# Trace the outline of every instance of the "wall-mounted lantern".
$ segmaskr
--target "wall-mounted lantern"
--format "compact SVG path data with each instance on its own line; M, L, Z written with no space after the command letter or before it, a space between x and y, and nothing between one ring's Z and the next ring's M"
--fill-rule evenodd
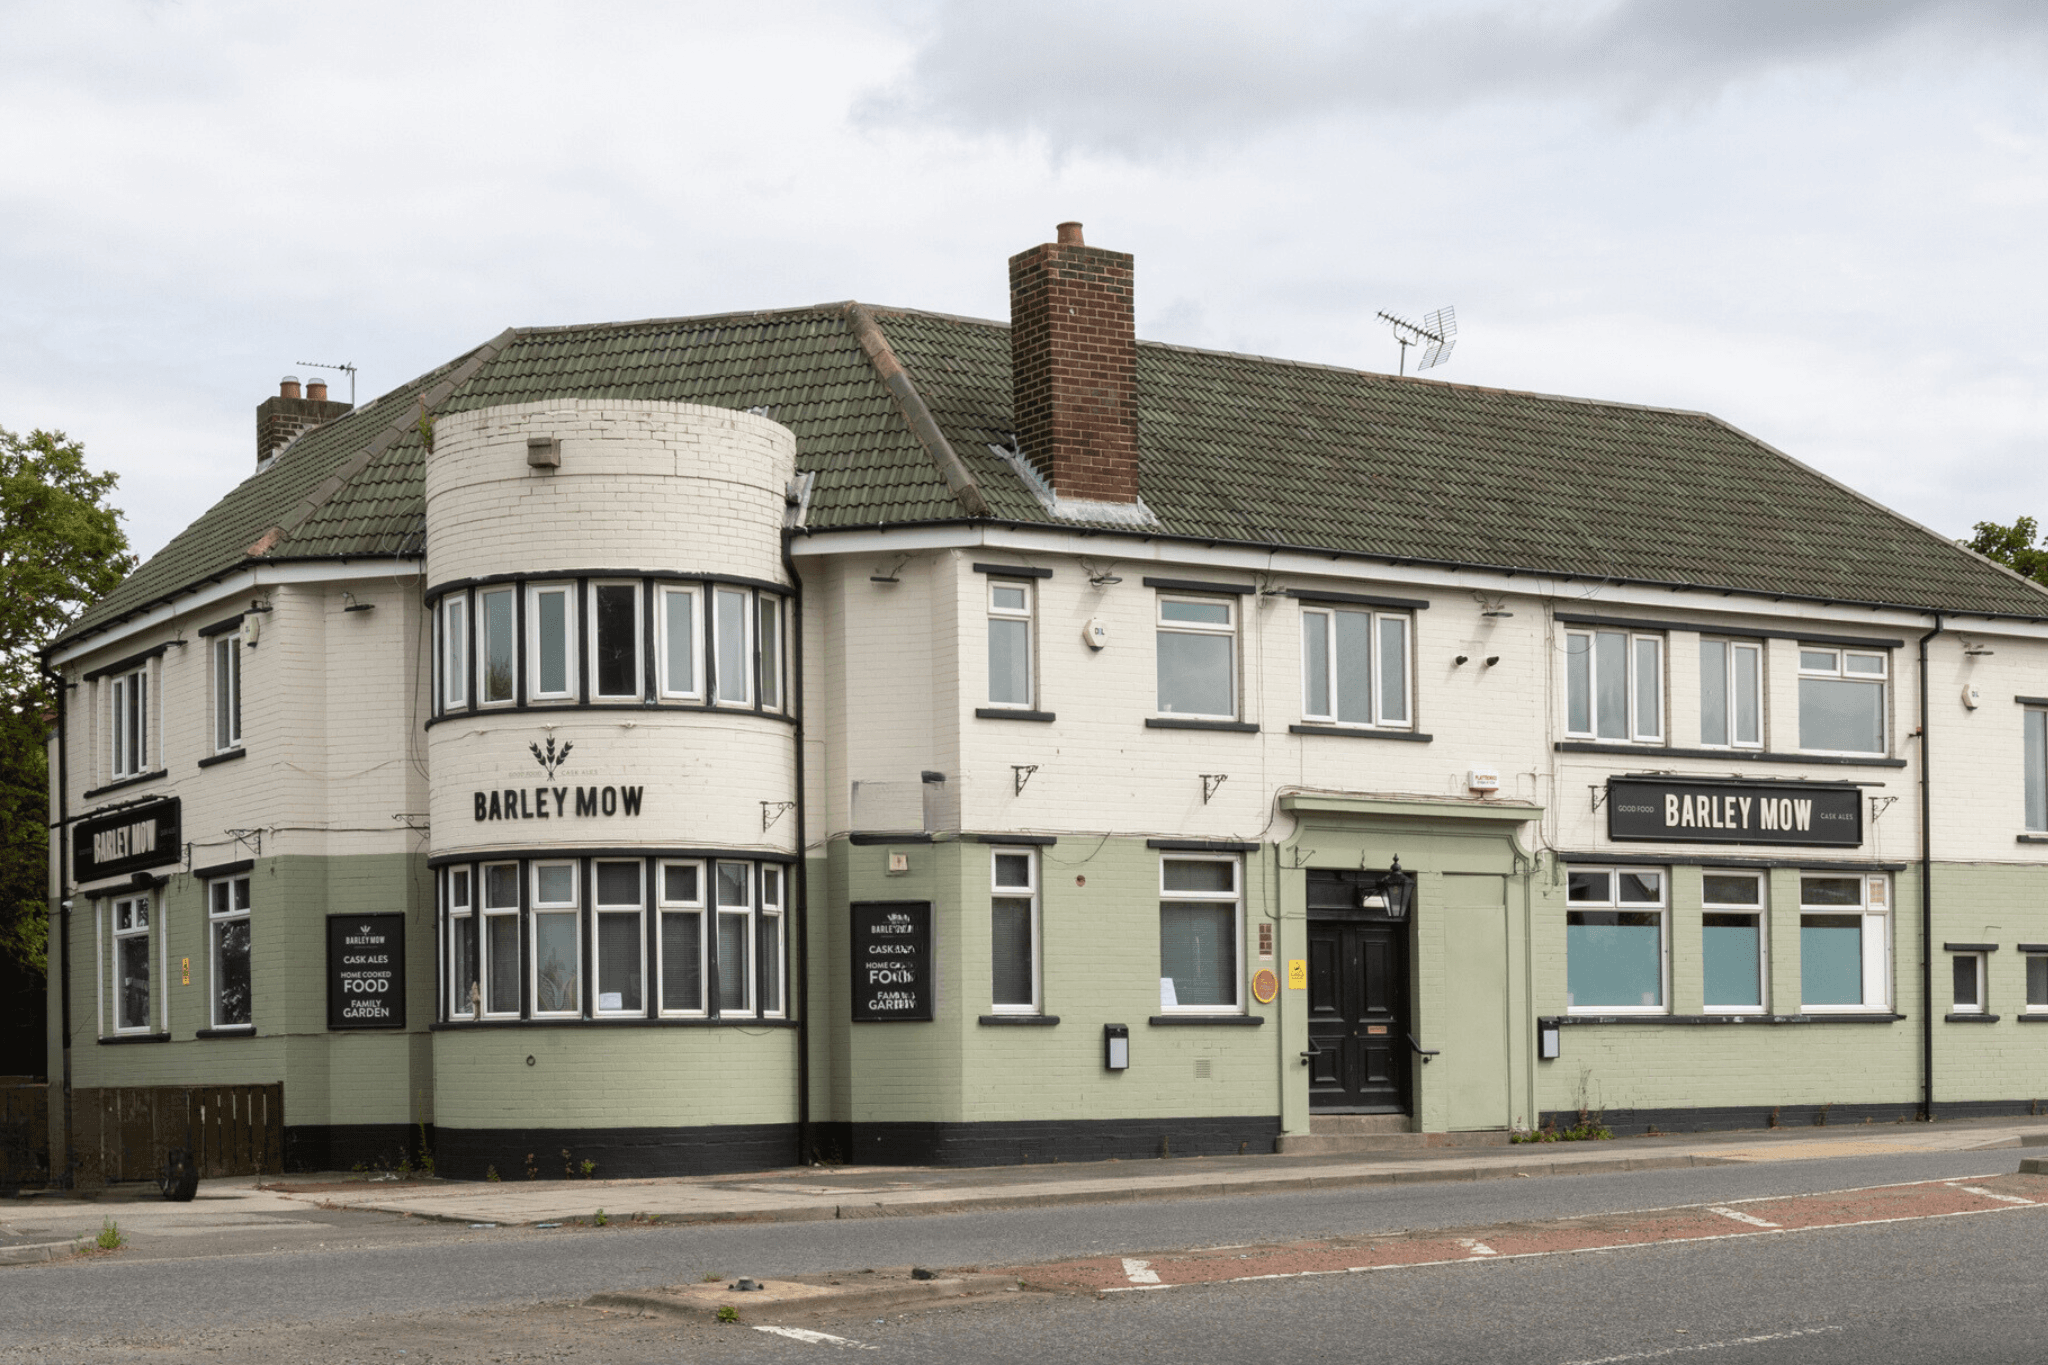
M1125 1024L1104 1024L1104 1063L1106 1070L1128 1070L1130 1063L1129 1028Z
M1555 1018L1543 1018L1538 1020L1539 1060L1556 1060L1561 1054L1561 1023Z
M1407 918L1413 903L1416 881L1414 873L1402 871L1397 855L1386 872L1364 878L1360 884L1360 908L1381 911L1388 919L1400 921Z

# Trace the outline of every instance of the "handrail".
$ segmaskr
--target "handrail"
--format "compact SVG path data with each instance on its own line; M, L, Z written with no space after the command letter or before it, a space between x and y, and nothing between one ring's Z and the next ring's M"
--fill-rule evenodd
M1412 1050L1423 1058L1423 1062L1426 1066L1430 1059L1441 1054L1441 1050L1424 1049L1411 1034L1406 1034L1406 1038Z

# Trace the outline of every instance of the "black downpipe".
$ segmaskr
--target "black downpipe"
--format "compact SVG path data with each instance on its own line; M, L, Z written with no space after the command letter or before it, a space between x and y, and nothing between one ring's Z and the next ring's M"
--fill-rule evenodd
M45 663L41 671L51 684L56 697L58 819L56 849L59 922L59 959L61 1018L61 1076L63 1124L62 1171L50 1173L67 1189L71 1186L73 1174L73 1127L71 963L72 900L66 842L68 838L68 754L67 691L61 674L51 672Z
M1933 912L1931 838L1931 747L1929 731L1929 641L1944 630L1940 612L1936 612L1933 629L1919 638L1918 658L1920 766L1921 884L1921 976L1923 1012L1921 1045L1923 1082L1919 1119L1932 1122L1934 1115L1934 1022L1932 950L1932 926Z
M805 816L805 714L802 585L791 550L793 531L783 532L782 562L792 588L786 649L791 674L786 701L794 721L795 841L796 848L794 909L796 970L793 994L797 1011L797 1041L799 1052L797 1069L798 1163L809 1164L814 1158L810 1113L810 1073L807 826Z

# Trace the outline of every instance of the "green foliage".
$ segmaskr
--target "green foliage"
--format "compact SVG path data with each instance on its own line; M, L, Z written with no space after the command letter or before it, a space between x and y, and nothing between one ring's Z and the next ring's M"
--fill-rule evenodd
M609 1219L604 1209L600 1207L596 1210L593 1221L595 1226L602 1227L608 1225Z
M114 587L134 565L119 513L106 503L118 476L92 473L85 465L83 446L60 433L36 430L23 437L0 427L0 953L41 974L47 957L47 736L54 718L55 696L40 671L39 652L90 603Z
M2034 517L2021 516L2010 526L1988 521L1976 523L1968 547L2024 576L2048 586L2048 538L2041 538L2037 545L2038 525Z
M96 1246L101 1250L110 1251L118 1249L125 1243L125 1238L113 1219L103 1219L103 1225L95 1239Z
M732 1305L723 1305L717 1310L716 1320L722 1323L734 1323L738 1321L738 1310Z
M502 1178L497 1171L494 1165L488 1165L485 1178L487 1182L500 1182Z
M1509 1140L1513 1143L1546 1143L1551 1142L1612 1140L1614 1135L1601 1121L1602 1115L1580 1110L1578 1124L1560 1129L1552 1118L1541 1129L1516 1131Z

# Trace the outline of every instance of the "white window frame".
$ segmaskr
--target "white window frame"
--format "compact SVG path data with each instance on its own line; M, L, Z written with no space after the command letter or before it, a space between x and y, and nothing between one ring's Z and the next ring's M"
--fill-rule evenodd
M591 1018L645 1018L650 974L646 939L647 919L646 861L640 858L592 858L590 871L592 910L588 917L590 939L587 949L593 968L591 974ZM630 913L634 916L635 941L639 946L639 981L641 1004L637 1009L621 1005L615 1009L603 1008L604 963L601 950L600 924L606 915L619 916ZM608 864L628 865L636 869L639 892L637 900L631 903L602 901L601 867Z
M755 987L760 1017L778 1019L787 1016L786 945L786 906L790 869L782 864L761 862L756 869L759 915L756 927L756 962ZM769 1007L764 988L773 983L775 1007Z
M579 604L577 586L573 579L528 583L525 590L526 622L526 695L529 702L576 701L580 696L578 669L582 651L578 647ZM541 661L542 653L540 600L544 595L560 594L563 599L563 645L564 685L561 690L543 690Z
M452 592L441 598L437 615L440 633L440 702L443 713L467 708L473 682L469 662L469 636L470 602L468 592Z
M1342 728L1414 730L1414 629L1412 612L1313 603L1302 607L1302 720ZM1366 667L1367 721L1341 720L1340 677L1335 639L1336 617L1341 614L1367 618L1369 643ZM1385 693L1384 632L1388 625L1399 626L1402 642L1401 701L1405 716L1390 715ZM1325 709L1319 713L1312 704L1310 651L1315 632L1321 632Z
M1764 702L1767 691L1764 680L1765 651L1761 642L1732 637L1704 636L1700 639L1703 682L1706 668L1706 646L1713 645L1721 647L1723 654L1722 664L1725 741L1717 742L1706 739L1706 697L1703 685L1700 744L1704 747L1743 750L1760 750L1765 747L1764 738L1766 720ZM1755 660L1755 691L1754 700L1757 728L1755 739L1743 739L1738 732L1738 717L1740 713L1740 692L1738 659L1745 653Z
M2034 833L2048 832L2048 708L2028 707L2023 710L2023 824L2025 829Z
M700 585L690 584L660 583L656 589L655 631L657 655L657 678L661 699L701 701L705 699L705 595ZM678 680L670 671L669 644L668 599L672 596L681 596L690 600L689 657L688 677Z
M1039 849L1031 846L998 846L990 849L990 879L991 915L995 899L1029 899L1029 942L1030 1000L1026 1003L1001 1003L994 1000L993 932L991 933L990 982L991 1014L1000 1015L1037 1016L1043 1014L1041 884L1039 866ZM1000 876L1001 859L1007 856L1025 859L1026 877L1024 884L1005 883Z
M1764 1014L1769 1012L1770 996L1768 899L1769 879L1762 873L1708 866L1702 869L1702 914L1737 914L1754 916L1757 929L1757 964L1759 1004L1752 1006L1718 1004L1705 1001L1704 969L1702 973L1702 1012L1713 1014ZM1707 900L1705 879L1709 877L1740 877L1753 880L1757 887L1757 900L1752 904ZM1704 947L1702 943L1702 960L1704 964ZM1702 940L1705 927L1702 922Z
M110 951L108 978L112 1007L111 1020L115 1037L148 1035L157 1031L154 1016L160 997L159 978L162 958L160 924L154 892L113 896L108 902L108 916ZM123 1023L122 960L124 943L139 937L147 944L148 964L144 976L145 990L141 1024ZM142 906L142 923L137 926L131 913L129 927L123 928L121 921L122 909Z
M212 638L209 652L213 709L213 753L231 752L242 747L242 653L238 631L228 631Z
M582 862L576 859L536 858L528 864L527 942L528 946L527 999L531 1002L528 1018L583 1018L584 980L582 950ZM574 1005L566 1009L542 1010L539 989L540 972L542 968L540 930L542 917L568 915L577 921L567 941L575 947L576 959L571 965L571 979L574 983ZM544 901L541 892L543 871L566 867L570 874L571 897L566 901Z
M1860 914L1862 918L1862 1002L1850 1004L1810 1004L1801 998L1801 1013L1883 1013L1891 1011L1892 958L1891 887L1889 875L1815 871L1801 873L1800 915L1802 927L1806 914L1829 915ZM1807 904L1803 898L1806 877L1853 880L1859 884L1861 901L1854 905Z
M1951 999L1949 1013L1960 1015L1980 1015L1989 1013L1988 989L1989 979L1988 965L1989 953L1978 950L1945 953L1950 961L1950 987ZM1974 972L1976 1001L1966 1004L1953 999L1954 968L1957 961L1966 959Z
M707 623L712 655L712 688L715 704L721 707L751 709L754 704L754 679L757 630L752 590L724 585L713 585L708 597L711 615ZM728 597L738 597L742 603L740 616L744 637L740 650L741 694L734 695L727 675L729 660L725 657L721 603Z
M1219 713L1177 712L1157 708L1155 715L1162 718L1236 721L1242 708L1240 623L1242 616L1240 604L1235 595L1158 591L1155 603L1155 708L1160 704L1156 674L1156 654L1158 637L1170 634L1189 634L1225 637L1230 645L1226 676L1230 694L1230 709ZM1182 621L1168 621L1165 614L1168 603L1185 602L1209 606L1222 605L1226 610L1226 622L1222 624Z
M109 780L137 777L152 771L149 764L151 734L152 673L150 660L107 679L109 734Z
M706 989L709 1001L716 1004L718 1018L755 1018L757 1003L755 973L757 964L756 927L755 919L757 888L756 867L751 861L720 859L710 862L707 892L713 921L711 931L717 954L717 971L707 973ZM726 916L743 919L740 940L745 948L746 962L741 977L744 984L745 999L740 1007L728 1008L719 999L720 978L725 971L723 921ZM726 867L743 868L746 879L743 905L726 906L719 901L720 870Z
M473 1021L483 1016L486 961L483 918L479 909L478 871L468 863L443 868L442 887L446 912L446 1019L451 1022ZM472 951L475 959L475 999L468 998L459 972L460 954L457 949L457 925L466 922L471 928Z
M787 710L787 600L780 595L762 592L755 595L755 683L758 690L761 710L782 714Z
M1802 714L1797 719L1799 752L1854 757L1888 756L1890 752L1890 684L1889 665L1890 651L1886 649L1864 649L1834 645L1797 643L1798 660L1797 679L1828 679L1876 685L1878 689L1879 748L1872 750L1832 750L1807 747ZM1878 672L1852 671L1847 666L1852 657L1878 660L1880 667ZM1822 653L1833 655L1835 662L1832 668L1808 667L1807 655Z
M1567 675L1565 690L1566 732L1569 738L1600 743L1665 745L1665 713L1669 702L1665 663L1668 656L1665 637L1662 633L1590 627L1566 629L1565 664ZM1602 636L1620 636L1625 640L1624 737L1600 735L1601 666L1597 640ZM1586 658L1588 728L1572 729L1571 698L1575 650L1582 650ZM1657 692L1652 716L1644 717L1641 694L1641 652L1646 645L1656 653L1655 683Z
M479 590L474 599L475 637L473 689L477 708L514 707L518 702L520 661L523 648L519 630L519 592L515 585L508 584ZM488 604L502 594L510 604L507 666L510 671L505 697L491 698L488 678L491 651Z
M645 617L643 585L639 579L595 579L588 582L585 606L589 620L587 669L590 682L590 698L593 702L639 701L645 694L645 645L643 625ZM631 630L633 660L631 672L632 691L615 693L603 691L600 672L600 617L596 606L600 589L630 587L632 594Z
M2037 1004L2032 999L2033 992L2031 978L2033 974L2033 964L2037 961L2042 962L2044 973L2048 973L2048 952L2034 951L2026 951L2027 945L2022 945L2022 960L2026 964L2022 998L2022 1012L2029 1014L2048 1014L2048 998Z
M1036 611L1036 585L1032 580L995 577L987 578L985 593L988 655L993 655L994 627L996 622L1022 622L1025 647L1025 698L1021 701L997 700L993 694L995 676L991 657L984 692L988 708L1024 711L1035 710L1038 693L1036 673L1038 659ZM1023 608L1014 608L997 605L998 590L1022 592Z
M1157 875L1160 901L1214 904L1227 903L1233 907L1234 932L1232 986L1234 1003L1215 1005L1168 1005L1161 999L1161 1014L1212 1015L1240 1015L1246 1013L1244 940L1245 934L1244 876L1242 856L1234 854L1210 854L1164 851L1160 856ZM1169 891L1166 887L1166 867L1169 862L1212 862L1226 864L1232 868L1233 889L1229 894L1210 892ZM1164 981L1164 963L1160 961L1158 976Z
M665 1006L661 986L665 983L668 966L665 955L667 941L658 917L655 936L658 977L656 1003L659 1016L670 1018L702 1018L708 1015L716 984L705 970L708 959L706 938L709 918L709 866L706 861L695 859L661 859L656 864L656 914L695 914L697 918L697 955L700 1005L692 1009L670 1009ZM695 868L697 891L694 898L668 899L666 870L673 867Z
M251 877L246 874L210 880L207 887L207 971L208 975L209 1025L212 1030L254 1030L253 989L253 924L251 906ZM240 1022L222 1022L221 1013L220 934L238 924L250 928L250 1019ZM223 890L225 894L226 909L219 908Z
M480 986L480 1011L477 1017L484 1020L522 1018L522 1004L527 988L524 971L514 977L514 999L509 1009L491 1009L491 938L495 921L508 920L512 923L516 944L522 941L521 921L524 914L524 882L520 865L517 861L501 860L476 865L474 895L478 917L478 978ZM510 868L514 892L513 903L508 906L494 906L489 902L490 870L498 867Z
M1655 912L1659 919L1659 967L1661 1003L1626 1005L1568 1003L1567 1013L1577 1015L1627 1015L1660 1016L1672 1014L1671 969L1671 876L1669 867L1613 866L1572 864L1567 868L1567 915L1574 911ZM1603 874L1610 878L1607 898L1600 901L1571 899L1568 878L1581 874ZM1623 900L1620 895L1622 875L1656 876L1659 883L1657 901ZM1566 944L1566 967L1569 974L1569 943Z

